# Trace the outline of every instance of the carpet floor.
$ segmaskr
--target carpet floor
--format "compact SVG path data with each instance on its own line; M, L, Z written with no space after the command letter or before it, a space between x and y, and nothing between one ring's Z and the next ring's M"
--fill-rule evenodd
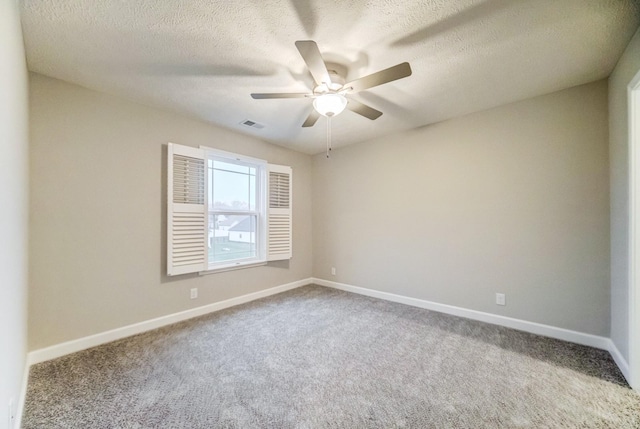
M640 395L630 389L607 352L488 324L321 287L308 286L86 350L31 367L23 420L23 428L640 428Z

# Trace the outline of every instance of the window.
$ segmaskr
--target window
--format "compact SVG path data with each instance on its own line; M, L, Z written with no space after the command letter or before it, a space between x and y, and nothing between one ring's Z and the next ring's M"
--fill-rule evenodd
M290 259L292 255L291 234L291 185L292 173L290 167L268 164L264 161L227 152L206 148L195 148L168 143L168 160L167 273L171 275L228 269L264 263L273 260Z
M230 264L247 263L265 261L265 221L266 211L264 193L265 169L266 165L265 161L254 160L220 152L207 151L208 161L207 175L208 183L208 261L209 269L226 266Z

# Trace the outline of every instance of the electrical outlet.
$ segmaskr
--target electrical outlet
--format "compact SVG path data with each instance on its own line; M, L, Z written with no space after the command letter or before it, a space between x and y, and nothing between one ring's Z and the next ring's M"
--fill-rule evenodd
M192 299L196 299L198 296L198 289L196 288L191 288L190 291L190 298Z
M506 304L506 295L502 293L496 293L496 304L499 305L505 306Z
M335 276L336 274L336 269L335 267L331 267L331 274Z
M9 409L8 418L9 416L9 428L13 428L15 425L16 412L14 406L14 400L15 399L11 398L8 405Z

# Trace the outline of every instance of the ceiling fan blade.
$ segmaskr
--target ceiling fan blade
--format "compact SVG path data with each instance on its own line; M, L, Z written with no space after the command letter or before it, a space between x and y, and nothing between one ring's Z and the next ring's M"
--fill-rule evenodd
M369 119L374 120L381 116L383 113L375 109L350 98L347 105L348 109Z
M310 96L312 94L304 93L251 93L251 97L255 99L267 99L288 98L302 98Z
M360 91L406 77L410 76L412 72L411 68L408 62L405 62L400 64L360 78L348 83L344 85L344 88L352 88L352 92L356 92Z
M314 41L307 40L305 41L296 41L295 44L306 64L317 85L325 83L327 84L332 83L324 61L317 45Z
M314 109L312 109L309 115L305 121L302 125L302 127L311 127L316 123L320 116L320 114Z

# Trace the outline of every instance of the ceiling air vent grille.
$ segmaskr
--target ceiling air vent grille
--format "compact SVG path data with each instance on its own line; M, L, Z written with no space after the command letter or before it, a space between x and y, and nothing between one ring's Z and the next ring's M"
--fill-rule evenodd
M260 129L264 128L264 125L258 123L247 119L239 123L242 125L258 129Z

